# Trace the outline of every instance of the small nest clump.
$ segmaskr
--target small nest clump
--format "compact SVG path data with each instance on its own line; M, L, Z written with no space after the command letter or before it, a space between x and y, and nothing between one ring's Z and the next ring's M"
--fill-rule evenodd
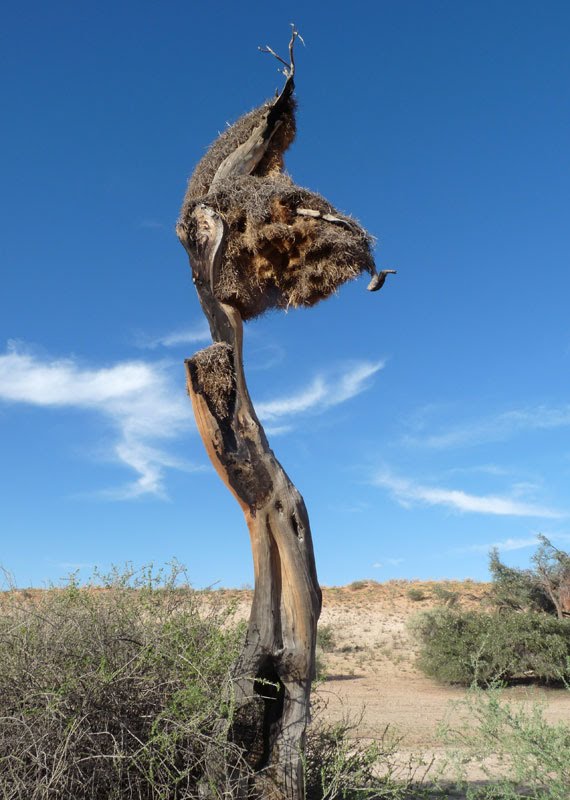
M212 411L219 420L223 420L229 417L231 408L235 400L235 375L232 364L233 350L227 343L217 343L198 352L189 362L192 374L192 379L195 389L207 398L208 403L213 405Z
M215 296L221 301L237 308L244 320L253 318L272 308L286 309L290 307L311 306L334 293L340 285L356 277L364 271L376 274L371 250L373 238L353 219L338 212L322 196L297 186L283 171L283 154L295 136L295 101L291 95L278 115L280 122L269 142L264 156L251 174L214 179L221 164L251 137L257 127L266 119L274 104L270 102L244 116L218 138L197 166L190 180L179 223L191 241L196 239L196 224L193 212L198 204L205 204L217 212L226 224L226 238L220 266L214 287ZM325 214L334 219L322 219Z

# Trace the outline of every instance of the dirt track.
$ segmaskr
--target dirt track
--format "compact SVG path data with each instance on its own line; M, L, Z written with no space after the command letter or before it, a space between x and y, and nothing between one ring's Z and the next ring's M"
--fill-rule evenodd
M330 626L335 642L334 650L323 655L328 679L318 688L318 694L326 703L325 715L333 720L348 712L363 717L358 732L362 737L377 736L389 725L402 736L401 759L406 763L410 754L421 752L429 761L433 755L439 762L445 751L437 735L437 727L444 718L457 721L459 713L449 706L465 697L465 689L440 685L422 675L414 666L415 656L413 645L407 630L407 622L412 615L437 603L433 583L411 583L402 581L382 584L360 582L352 587L325 589L320 626ZM505 698L514 705L539 696L546 704L545 716L550 722L563 721L570 722L570 692L559 689L533 689L518 687L505 691ZM485 584L455 583L444 584L450 591L459 591L461 607L480 608L488 588ZM419 591L426 599L410 600L410 589ZM470 770L470 778L475 779L483 777L481 771L475 767Z

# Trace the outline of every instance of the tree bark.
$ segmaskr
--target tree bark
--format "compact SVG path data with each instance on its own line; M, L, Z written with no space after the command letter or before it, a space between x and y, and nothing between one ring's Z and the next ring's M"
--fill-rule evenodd
M321 606L321 592L318 584L309 521L303 499L273 454L249 396L243 369L243 326L239 312L215 299L213 290L226 235L223 220L211 209L203 205L195 210L196 236L191 240L186 229L178 228L178 235L190 255L194 282L215 343L186 361L187 384L198 428L209 456L222 480L235 497L243 511L250 534L255 576L255 591L244 648L236 669L235 686L236 702L239 707L258 695L264 696L263 746L257 769L259 783L263 785L263 797L285 800L302 800L304 794L302 760L306 727L308 722L311 684L315 676L316 628Z

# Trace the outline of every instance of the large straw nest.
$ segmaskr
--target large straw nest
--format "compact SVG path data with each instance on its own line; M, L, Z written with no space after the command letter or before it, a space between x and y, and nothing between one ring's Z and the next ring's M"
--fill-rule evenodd
M355 220L340 213L322 196L297 186L283 171L283 153L295 136L295 101L290 98L283 120L270 142L267 152L252 175L238 175L218 180L210 187L218 167L236 148L247 140L271 105L267 103L241 118L215 141L196 168L189 183L179 222L186 230L190 241L197 236L193 211L200 202L208 205L222 217L228 229L220 269L214 289L218 299L237 308L244 319L254 318L271 308L311 306L335 292L340 285L366 271L375 273L371 250L372 238ZM299 214L298 209L308 209L338 218L336 222Z

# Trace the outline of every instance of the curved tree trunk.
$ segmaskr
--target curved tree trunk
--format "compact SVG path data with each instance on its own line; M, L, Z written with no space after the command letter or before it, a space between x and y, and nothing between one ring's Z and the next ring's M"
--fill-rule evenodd
M321 606L321 594L317 579L309 521L303 500L270 449L265 433L257 417L248 392L243 369L241 317L235 309L218 301L212 292L225 238L224 222L206 205L195 210L197 236L191 240L186 229L178 227L178 235L190 255L195 285L215 343L186 361L187 383L199 431L209 456L218 473L243 510L250 534L255 574L255 591L244 649L236 669L235 689L238 706L247 703L256 693L264 696L263 752L257 766L265 797L292 800L303 799L302 755L309 710L311 683L315 675L315 647L317 622Z

